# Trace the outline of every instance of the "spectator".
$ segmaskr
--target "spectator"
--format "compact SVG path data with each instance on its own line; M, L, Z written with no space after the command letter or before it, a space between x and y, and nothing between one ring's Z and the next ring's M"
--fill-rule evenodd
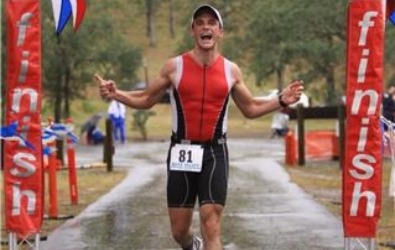
M272 130L272 133L271 138L280 137L282 137L286 135L289 129L289 116L287 108L283 108L278 111L274 113L271 126Z
M88 129L87 136L88 144L92 144L95 145L100 144L104 142L104 135L97 126L92 126Z
M394 101L395 95L394 97L395 91L395 86L391 85L390 85L386 92L384 93L382 101L382 113L384 117L385 118L391 122L394 122L395 108L395 99ZM384 126L384 130L387 131L387 128L385 124Z
M113 128L112 132L113 132L114 141L117 142L125 143L126 138L125 125L125 113L126 115L125 105L117 101L113 100L112 100L108 109L108 113L109 117L112 122Z

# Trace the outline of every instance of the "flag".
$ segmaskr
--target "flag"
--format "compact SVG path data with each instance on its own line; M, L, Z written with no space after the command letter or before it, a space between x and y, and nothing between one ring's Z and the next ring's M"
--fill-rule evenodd
M76 32L83 19L85 12L86 7L85 0L52 0L52 5L54 17L55 25L55 29L58 36L62 32L71 16L73 16L73 27Z
M387 0L386 13L387 18L391 21L391 23L395 25L395 0Z
M23 136L19 135L17 131L18 123L17 121L14 122L10 124L11 125L1 127L0 134L0 139L7 140L14 140L19 141L20 145L23 146L33 149L35 149L34 145L33 145L22 137Z
M86 8L85 0L70 0L72 7L73 21L73 25L74 31L77 31L84 17L85 12Z

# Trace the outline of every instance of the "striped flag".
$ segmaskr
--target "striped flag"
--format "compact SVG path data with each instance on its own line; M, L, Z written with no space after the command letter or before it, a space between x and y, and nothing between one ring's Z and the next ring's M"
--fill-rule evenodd
M73 16L73 28L76 32L84 17L86 6L85 0L52 0L52 5L54 17L55 25L55 29L58 36L62 32L71 16Z
M387 18L391 21L391 23L395 25L395 0L387 0L386 10L386 14Z
M70 0L71 6L72 6L73 24L74 31L78 31L77 30L81 23L83 19L85 13L86 7L85 0Z

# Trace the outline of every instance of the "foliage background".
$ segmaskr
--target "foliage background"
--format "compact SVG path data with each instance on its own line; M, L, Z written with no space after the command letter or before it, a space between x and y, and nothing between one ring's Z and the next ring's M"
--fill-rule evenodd
M42 9L42 25L44 114L52 116L58 121L73 115L72 106L75 101L86 99L93 101L98 100L97 93L91 90L95 87L91 77L95 73L101 73L104 77L115 79L119 87L131 90L137 83L151 80L167 58L174 56L190 48L192 42L189 32L191 12L201 1L163 0L105 0L99 1L87 0L87 9L83 23L77 32L72 31L71 21L61 35L56 37L50 1L41 1ZM300 78L304 80L308 94L315 105L335 105L344 92L346 27L347 0L332 1L328 0L267 0L263 1L255 0L236 1L222 0L207 1L217 7L223 15L225 26L225 37L221 45L224 55L239 64L243 70L249 86L254 94L261 94L268 88L281 88L294 78ZM388 24L386 34L385 66L386 70L386 83L392 83L395 79L393 68L395 62L393 52L395 31L393 25ZM2 83L6 74L4 62L6 51L2 49ZM2 18L2 47L5 48L5 19ZM84 103L83 108L90 112L95 109ZM7 87L3 83L2 90Z

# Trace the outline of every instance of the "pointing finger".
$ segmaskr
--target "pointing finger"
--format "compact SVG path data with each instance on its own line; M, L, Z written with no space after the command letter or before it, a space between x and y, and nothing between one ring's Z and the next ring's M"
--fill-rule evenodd
M98 74L95 74L94 77L98 83L102 84L105 83L105 80L101 78Z

